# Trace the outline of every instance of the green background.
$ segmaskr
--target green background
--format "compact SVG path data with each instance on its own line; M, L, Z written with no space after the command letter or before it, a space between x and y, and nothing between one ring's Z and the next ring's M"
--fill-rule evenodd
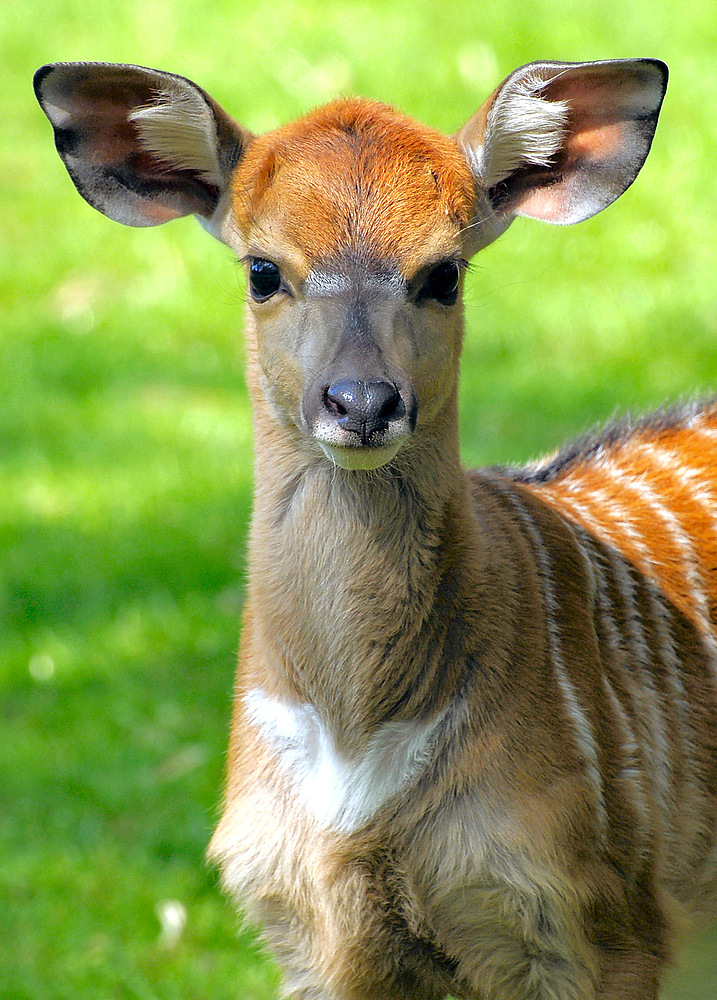
M616 412L640 409L717 386L715 187L717 87L717 18L713 2L541 2L280 0L270 4L198 0L30 0L0 12L1 91L0 178L0 996L15 998L266 1000L276 995L277 974L222 897L202 855L218 811L245 571L243 550L251 502L251 433L242 369L242 274L226 249L209 241L192 219L145 231L124 230L81 202L54 151L50 128L31 95L31 74L42 62L85 59L136 62L192 77L254 131L271 127L341 92L381 98L448 132L460 126L508 71L532 59L582 60L649 55L667 60L673 75L653 151L636 185L605 214L568 230L520 220L474 263L467 290L468 330L463 374L462 437L466 463L517 461L536 454ZM717 995L717 937L701 926L671 983L670 1000L713 1000ZM183 906L187 924L177 939L161 921L173 901Z

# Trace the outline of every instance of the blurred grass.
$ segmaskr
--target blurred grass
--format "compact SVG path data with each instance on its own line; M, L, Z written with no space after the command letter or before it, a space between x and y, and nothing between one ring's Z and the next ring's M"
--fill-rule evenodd
M638 182L613 209L578 227L560 230L520 220L475 262L469 286L462 420L464 456L469 464L524 459L625 408L638 409L717 385L715 116L717 27L712 0L682 6L611 0L479 3L319 0L261 5L238 2L29 0L0 14L0 49L6 80L2 93L0 217L0 690L3 724L0 728L0 995L10 998L267 1000L275 995L276 974L222 900L202 855L217 813L244 576L243 549L251 498L250 424L242 373L240 277L226 249L210 243L191 219L141 233L113 225L80 201L54 152L49 126L33 101L32 71L45 61L91 59L150 64L194 78L249 127L262 131L342 91L382 98L449 132L458 127L510 69L533 58L582 59L651 55L670 62L673 76L653 152ZM713 1000L717 993L717 937L707 929L686 954L669 993L671 1000ZM182 903L188 923L177 941L161 923L169 901Z

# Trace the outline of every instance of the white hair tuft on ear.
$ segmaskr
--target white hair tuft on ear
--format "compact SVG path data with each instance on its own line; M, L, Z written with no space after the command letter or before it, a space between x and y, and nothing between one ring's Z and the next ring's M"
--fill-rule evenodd
M488 189L525 165L548 166L561 148L567 129L569 106L563 101L547 101L535 96L545 87L546 80L536 73L531 73L516 81L497 96L487 116L485 135L479 168L484 183Z
M224 179L216 153L217 138L215 122L208 106L199 94L182 87L170 85L163 89L157 101L137 109L129 115L129 120L138 127L140 145L161 160L178 170L187 170L195 173L208 183L221 187Z

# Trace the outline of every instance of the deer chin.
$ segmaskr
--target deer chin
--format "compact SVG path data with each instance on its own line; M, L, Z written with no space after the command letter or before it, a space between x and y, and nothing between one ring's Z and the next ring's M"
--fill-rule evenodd
M380 468L392 460L401 448L403 440L398 440L382 446L341 446L320 441L318 442L326 457L335 465L346 470L372 470Z

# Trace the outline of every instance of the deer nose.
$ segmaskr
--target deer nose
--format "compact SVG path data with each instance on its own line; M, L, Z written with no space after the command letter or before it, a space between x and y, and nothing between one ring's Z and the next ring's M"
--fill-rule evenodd
M339 425L346 430L360 434L362 444L368 444L373 433L386 429L392 421L401 420L406 414L406 408L397 386L388 380L357 381L341 380L330 385L324 392L324 406Z

